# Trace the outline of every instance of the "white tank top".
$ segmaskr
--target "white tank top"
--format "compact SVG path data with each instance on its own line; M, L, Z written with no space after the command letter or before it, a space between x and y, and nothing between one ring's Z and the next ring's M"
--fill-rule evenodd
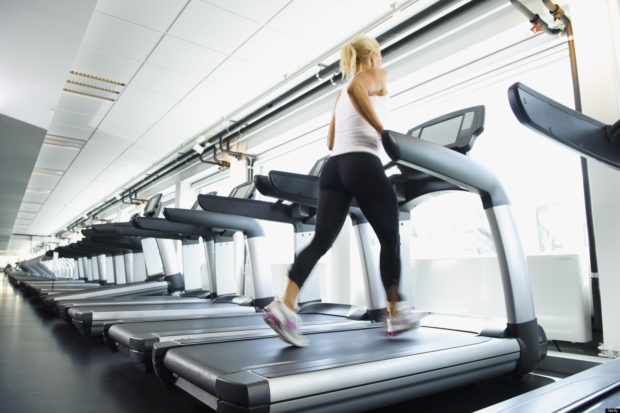
M379 156L379 137L374 129L367 121L363 119L355 109L346 90L348 84L343 87L335 109L335 125L334 144L332 149L331 156L352 152L367 152ZM385 127L388 120L389 112L389 95L383 96L369 96L371 103L379 119Z

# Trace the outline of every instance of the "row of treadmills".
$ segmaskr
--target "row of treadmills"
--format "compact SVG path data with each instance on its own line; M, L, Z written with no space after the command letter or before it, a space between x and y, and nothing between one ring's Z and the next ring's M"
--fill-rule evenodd
M75 326L84 335L102 335L110 349L128 354L140 369L155 374L164 385L179 387L218 412L365 411L505 374L518 378L534 370L546 354L546 336L536 320L527 266L504 188L491 171L466 156L483 129L485 109L481 105L454 112L415 127L406 134L384 131L381 142L392 161L387 167L399 170L390 177L399 201L401 221L405 226L414 207L428 197L444 191L467 190L479 195L489 221L501 269L507 317L505 321L434 313L424 319L422 327L391 339L384 334L385 297L378 272L378 256L372 244L372 230L354 201L349 211L360 248L366 307L321 302L315 286L304 288L299 313L310 346L302 348L289 347L263 322L260 309L272 300L273 293L263 220L292 224L301 249L301 237L313 231L319 172L325 159L319 160L307 175L273 171L235 188L229 196L199 195L193 209L162 208L159 194L149 199L142 214L125 223L95 225L83 231L82 241L48 251L43 258L22 263L22 271L9 272L11 282L40 299L47 309ZM579 408L618 392L620 384L620 367L615 360L489 408L493 411L551 411ZM563 139L602 139L607 126L570 110L518 83L509 89L510 103L520 122L548 135L551 130ZM244 233L251 288L243 288L244 271L230 271L232 236L238 232ZM174 246L180 240L183 264L181 272ZM254 200L255 189L275 201ZM410 252L402 248L402 261L408 262Z

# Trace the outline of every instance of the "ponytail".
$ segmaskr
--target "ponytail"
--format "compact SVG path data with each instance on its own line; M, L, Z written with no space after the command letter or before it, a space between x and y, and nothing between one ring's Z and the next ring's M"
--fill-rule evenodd
M341 51L340 70L344 77L352 77L358 71L358 64L367 60L370 53L373 50L376 54L380 53L379 44L375 39L361 35L359 35L354 37L351 41L344 46Z
M352 76L356 73L357 54L356 50L352 43L348 43L343 47L341 52L340 69L342 74L347 78Z

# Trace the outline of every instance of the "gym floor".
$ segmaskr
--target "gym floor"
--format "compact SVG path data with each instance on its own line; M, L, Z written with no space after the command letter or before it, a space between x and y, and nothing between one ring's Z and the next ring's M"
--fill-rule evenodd
M99 337L86 337L81 335L71 326L44 311L37 303L14 288L4 274L0 272L0 411L14 413L86 413L113 412L150 413L180 411L185 413L211 411L206 406L181 390L164 388L153 375L147 375L138 370L127 356L121 353L111 353ZM380 409L375 412L425 411L442 412L471 412L552 382L551 378L538 375L528 375L520 382L507 377L483 383L479 383Z

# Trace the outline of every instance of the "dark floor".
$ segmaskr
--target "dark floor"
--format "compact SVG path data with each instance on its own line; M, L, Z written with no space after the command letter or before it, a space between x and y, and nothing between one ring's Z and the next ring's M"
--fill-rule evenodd
M160 385L155 376L144 374L137 369L127 356L121 353L111 353L99 338L84 337L66 323L46 313L33 301L14 289L5 275L0 274L0 411L14 413L130 412L134 413L179 412L209 411L208 407L178 389L169 390ZM529 374L521 381L505 378L464 387L381 409L376 412L471 412L552 382L551 379Z

